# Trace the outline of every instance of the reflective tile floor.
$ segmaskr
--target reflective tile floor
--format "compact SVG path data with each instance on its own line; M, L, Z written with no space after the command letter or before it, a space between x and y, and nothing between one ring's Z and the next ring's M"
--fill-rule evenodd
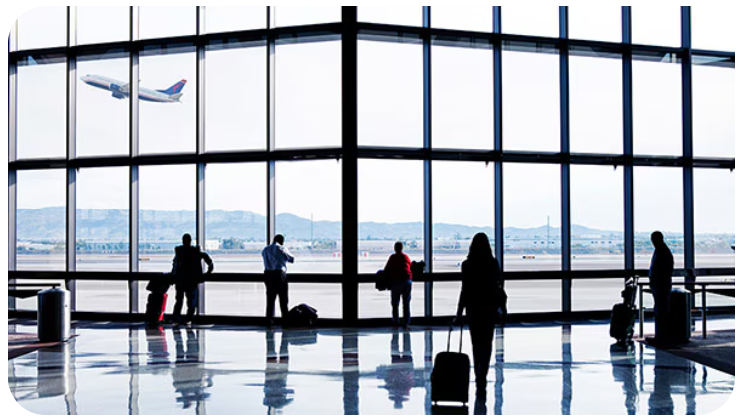
M213 327L146 329L141 325L102 323L77 323L74 333L79 335L66 344L21 356L8 362L8 380L13 395L23 408L38 414L437 414L445 410L431 407L429 378L435 354L446 349L448 329L416 327L407 332L390 329L266 330L255 328ZM496 332L486 401L474 401L475 388L472 381L468 414L702 414L714 412L728 400L734 387L735 377L640 344L626 351L613 351L606 322L514 324ZM734 317L710 320L709 329L734 329ZM35 332L34 323L9 323L10 331ZM466 330L463 347L470 354L470 341ZM458 332L453 332L453 346L457 346Z

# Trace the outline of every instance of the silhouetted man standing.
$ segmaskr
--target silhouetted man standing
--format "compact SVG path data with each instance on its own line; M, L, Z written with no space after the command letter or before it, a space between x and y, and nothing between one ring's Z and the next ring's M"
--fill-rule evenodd
M672 277L674 265L674 261L672 253L666 244L662 232L656 231L651 234L651 240L655 248L649 271L650 287L654 297L655 303L654 311L655 313L655 341L662 343L668 340L669 326L669 306L670 294L672 286Z
M173 323L182 323L181 312L183 305L184 296L186 296L187 302L187 313L183 323L190 324L195 314L198 301L198 286L203 280L203 273L202 260L204 260L208 267L208 274L213 272L214 267L211 258L198 247L191 246L192 237L187 233L182 236L183 245L175 247L175 256L173 260L173 273L175 277L176 291L176 300L173 315Z
M275 302L278 296L283 322L288 314L288 286L286 274L286 262L294 263L294 256L283 246L284 242L284 236L278 233L274 238L273 243L263 249L262 254L265 270L265 282L267 303L266 309L267 326L271 326L273 323Z

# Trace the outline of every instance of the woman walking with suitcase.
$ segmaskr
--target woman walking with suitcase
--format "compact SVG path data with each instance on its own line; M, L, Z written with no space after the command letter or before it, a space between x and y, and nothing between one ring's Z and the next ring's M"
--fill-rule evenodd
M485 233L480 232L475 235L470 246L467 258L461 265L462 273L462 284L455 323L460 324L462 320L463 310L466 310L466 321L469 327L473 350L474 372L476 379L476 398L485 398L487 377L491 355L498 310L505 307L504 282L499 262L493 255L489 239Z

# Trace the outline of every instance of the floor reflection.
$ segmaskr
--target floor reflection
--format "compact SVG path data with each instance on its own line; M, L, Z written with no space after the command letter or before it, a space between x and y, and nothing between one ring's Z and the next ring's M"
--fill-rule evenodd
M387 390L389 400L393 402L394 409L402 409L404 402L409 401L409 395L415 384L415 372L411 347L411 335L407 330L400 334L399 330L395 330L391 335L390 350L390 365L382 365L377 368L377 377L384 381L383 388ZM401 348L399 338L403 334L403 348Z
M612 372L614 381L621 382L623 393L625 397L625 404L626 414L631 415L636 415L638 408L639 389L637 383L637 371L638 371L636 351L636 344L629 346L619 346L615 343L610 346L610 359L612 366Z
M206 388L213 387L212 374L205 370L204 363L205 353L204 331L190 328L174 328L173 333L175 345L176 358L171 369L172 380L174 389L178 395L176 401L182 404L183 409L194 407L196 414L205 414L204 401L211 397Z
M281 333L281 338L279 346L279 352L276 351L276 330L269 330L265 332L266 338L266 365L264 375L264 398L263 403L267 408L267 414L274 414L281 413L281 409L288 405L292 402L292 398L293 390L287 388L287 380L289 372L289 340L286 332Z
M496 328L494 340L494 356L488 379L491 385L486 399L475 399L475 386L471 383L469 407L431 406L430 377L434 355L445 348L447 329L313 330L212 329L204 328L81 327L75 340L9 360L7 381L16 400L30 412L48 414L399 414L528 414L532 413L575 414L698 414L716 411L729 397L734 387L734 377L662 351L637 344L628 347L608 346L607 325L549 325Z
M696 415L696 394L695 383L696 368L693 362L679 358L665 351L655 350L653 387L649 399L649 415L674 414L674 408L673 394L685 394L685 415Z

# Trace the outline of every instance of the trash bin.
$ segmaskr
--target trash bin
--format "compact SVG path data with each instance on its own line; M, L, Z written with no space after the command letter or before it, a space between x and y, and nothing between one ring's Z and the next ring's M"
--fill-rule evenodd
M691 312L692 305L691 294L688 290L677 288L671 290L670 298L669 327L669 338L672 343L677 344L690 342L692 321Z
M70 326L70 293L66 290L55 287L51 289L44 290L38 293L37 329L38 338L40 342L56 342L65 341L69 338Z

